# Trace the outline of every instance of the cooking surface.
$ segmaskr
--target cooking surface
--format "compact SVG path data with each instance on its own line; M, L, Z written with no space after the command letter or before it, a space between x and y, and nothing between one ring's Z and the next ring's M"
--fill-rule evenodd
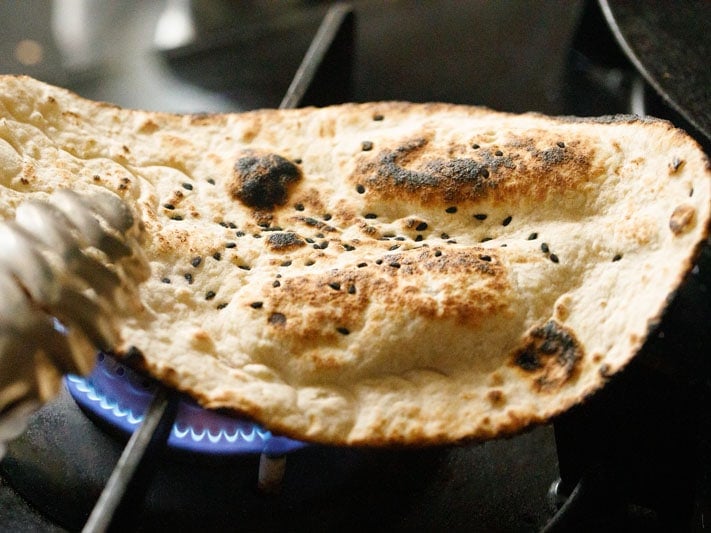
M267 497L257 494L254 487L258 457L253 456L238 458L225 463L174 458L164 461L154 482L163 489L150 492L147 505L154 511L152 526L202 523L213 531L238 524L245 530L291 528L302 530L336 530L355 527L405 530L411 528L461 530L475 522L485 529L499 528L505 530L528 529L543 523L548 513L545 497L550 481L556 477L554 451L550 444L550 429L542 428L513 441L501 441L461 448L382 452L313 448L304 449L288 457L286 475L281 496ZM65 507L52 506L54 512L79 527L83 522L71 522L83 510L88 510L108 477L121 451L121 443L96 431L65 394L61 395L54 410L41 412L35 422L43 428L31 445L23 447L4 468L23 471L24 476L46 479L44 496L49 502L66 501L67 494L72 495L70 505ZM6 505L15 503L4 486L0 498L0 523L4 528L32 530L43 522L28 512L9 515ZM91 446L66 450L62 442L78 434L85 435Z
M539 530L552 515L546 492L559 473L553 426L544 426L517 437L478 445L422 450L374 451L307 448L289 456L282 494L270 497L255 493L257 457L212 462L173 455L163 460L147 501L152 525L215 528L332 530L336 529L522 531ZM85 96L129 107L180 112L220 112L278 105L324 13L325 5L318 2L288 2L276 9L267 2L196 1L125 3L65 2L84 6L92 30L70 37L79 17L76 12L49 13L43 1L23 2L27 12L0 3L0 72L23 72L72 89ZM351 100L436 100L483 105L502 110L591 115L626 112L634 76L604 28L595 5L579 2L395 2L356 1L357 28ZM0 529L19 531L62 531L55 523L26 504L14 489L44 484L43 498L64 523L78 527L103 487L123 447L123 440L97 430L64 391L56 402L36 414L27 433L12 445L0 482ZM711 341L708 287L711 262L707 251L648 350L653 364L665 368L681 386L699 392L694 398L708 398L710 371L704 356ZM702 417L700 490L694 502L695 525L709 520L708 415ZM647 512L638 510L626 518L636 529L653 530L659 525ZM180 25L180 6L200 6L190 25ZM17 49L23 39L41 45L43 61L31 64L33 46ZM160 31L169 15L173 32ZM603 61L590 51L610 51Z
M646 1L643 8L625 1L604 1L606 12L620 42L645 78L682 114L705 136L711 137L711 65L708 60L711 53L711 35L708 30L711 23L711 3L701 0L685 0L672 3L660 1Z

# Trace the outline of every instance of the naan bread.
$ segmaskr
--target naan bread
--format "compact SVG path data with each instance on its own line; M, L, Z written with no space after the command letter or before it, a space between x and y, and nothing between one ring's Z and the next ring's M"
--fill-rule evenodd
M510 434L565 410L598 388L634 356L689 269L708 232L711 177L708 161L694 141L667 122L626 116L586 119L504 114L481 108L439 104L375 103L283 111L265 110L241 114L183 116L128 110L87 100L28 78L4 77L0 79L0 217L11 218L18 202L63 188L82 190L103 186L121 195L144 219L152 278L140 287L145 310L125 323L118 354L210 408L225 408L252 418L276 432L304 440L349 445L434 444Z

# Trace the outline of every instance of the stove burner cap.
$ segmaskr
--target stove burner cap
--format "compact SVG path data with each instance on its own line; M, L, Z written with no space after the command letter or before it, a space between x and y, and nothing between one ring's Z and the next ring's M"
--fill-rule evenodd
M274 435L255 423L204 409L189 398L183 397L180 401L175 421L167 444L170 449L200 454L226 455L262 453L272 456L282 455L303 447L305 443ZM107 354L99 353L96 365L91 374L85 378L73 375L65 376L65 386L80 408L92 419L124 434L129 435L141 424L156 387L155 383L135 372Z

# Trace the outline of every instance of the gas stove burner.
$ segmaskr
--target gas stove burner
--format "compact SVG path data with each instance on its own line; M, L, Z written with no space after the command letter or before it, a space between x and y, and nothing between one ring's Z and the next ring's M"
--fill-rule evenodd
M204 409L186 396L180 400L177 414L167 444L169 449L201 454L225 455L262 453L271 456L279 456L304 447L306 443L275 435L255 423ZM66 376L65 385L72 397L83 411L95 421L111 429L129 437L140 425L153 396L157 385L105 353L98 353L96 366L91 374L85 378L73 375Z

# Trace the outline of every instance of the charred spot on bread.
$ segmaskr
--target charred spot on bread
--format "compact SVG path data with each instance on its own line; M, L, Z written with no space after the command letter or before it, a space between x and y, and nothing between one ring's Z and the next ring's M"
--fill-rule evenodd
M454 202L462 205L488 198L498 199L529 196L542 200L549 194L575 188L578 182L586 180L593 171L594 151L579 140L551 145L535 137L510 135L500 147L477 146L476 152L467 151L466 144L441 146L431 133L425 132L420 136L388 146L384 144L382 150L360 154L351 180L362 195L367 189L373 196L388 199L406 199L422 205L442 204L450 215L458 212ZM474 218L484 221L483 213L475 213ZM507 216L504 225L511 221Z
M237 160L234 166L232 179L228 181L227 189L232 198L251 208L270 210L287 202L290 185L301 179L301 172L295 163L277 154L249 150L245 150Z
M539 392L549 392L557 390L576 376L579 369L579 364L584 355L582 346L571 331L554 320L550 320L543 325L532 329L524 339L522 347L515 352L512 359L515 366L531 376L533 388Z
M273 312L268 318L268 324L275 326L284 326L287 320L285 314L278 312Z
M306 245L306 242L299 237L295 232L276 232L268 235L266 241L271 250L280 252L295 249Z
M696 210L693 206L686 204L680 204L674 210L669 221L669 227L674 235L679 235L685 233L693 227L696 216Z

